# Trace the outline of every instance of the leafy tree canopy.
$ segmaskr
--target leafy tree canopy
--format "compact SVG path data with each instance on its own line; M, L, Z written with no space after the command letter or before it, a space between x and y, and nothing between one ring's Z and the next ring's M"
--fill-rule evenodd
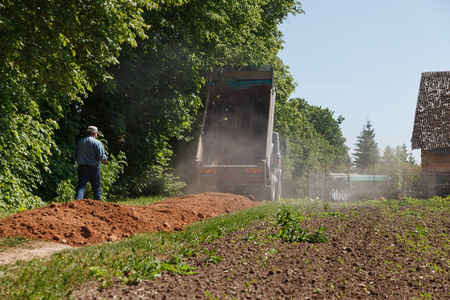
M287 139L287 149L288 155L283 159L284 163L284 170L285 178L293 180L297 182L299 192L301 196L307 196L308 176L308 171L315 168L317 169L338 171L345 167L345 162L348 161L348 149L341 131L340 125L343 120L342 116L334 120L333 113L328 109L323 109L319 107L310 105L304 99L297 98L287 101L281 101L277 103L275 130Z
M0 129L2 133L0 140L0 205L5 209L25 209L40 204L40 199L36 194L36 190L43 182L42 171L50 172L51 157L60 153L54 139L54 132L58 129L67 103L72 102L92 88L93 84L109 76L104 68L117 60L123 42L134 44L137 36L144 36L145 25L143 21L141 7L147 7L147 2L108 1L108 5L98 1L27 1L23 0L7 1L0 3L0 51L1 55L0 74Z
M102 129L112 152L126 151L129 177L143 182L168 166L171 151L170 144L172 139L185 138L194 125L196 112L201 105L205 72L215 66L226 65L255 65L277 62L277 53L282 46L282 36L277 27L289 13L302 13L300 3L294 0L240 1L173 0L159 1L143 0L131 1L43 1L7 0L0 3L0 52L2 56L0 67L0 127L2 134L0 141L0 201L5 209L25 209L39 204L40 196L50 200L56 185L69 187L74 168L70 158L71 150L82 128L95 123ZM103 83L95 90L97 83Z
M406 196L417 195L421 187L421 168L417 164L413 156L411 151L408 150L404 143L393 148L389 146L386 147L381 158L381 161L379 169L380 173L389 176L387 183L387 191L391 197Z
M148 10L143 15L148 28L145 33L149 39L140 39L136 48L125 46L121 53L120 64L109 69L114 77L96 88L84 102L82 113L84 119L103 128L110 141L111 149L124 150L128 160L124 180L133 194L161 192L164 187L155 187L154 181L164 175L154 175L170 167L173 140L190 139L191 130L198 120L197 115L198 109L202 107L202 100L206 98L204 91L205 82L204 77L207 71L222 65L250 65L275 64L278 72L288 72L276 55L282 46L281 34L277 27L289 13L301 13L300 4L295 0L257 2L250 1L186 1L177 6L162 6L158 8L158 13ZM286 89L286 95L293 84L291 79L280 90Z

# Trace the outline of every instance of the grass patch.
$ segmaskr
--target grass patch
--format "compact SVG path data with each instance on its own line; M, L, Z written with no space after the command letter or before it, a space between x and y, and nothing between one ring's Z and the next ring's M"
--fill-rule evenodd
M431 209L435 211L439 211L450 212L450 196L445 198L437 196L427 199L420 199L404 197L400 200L396 199L392 199L372 200L363 202L359 202L359 204L379 206L386 206L390 208L395 211L401 209L403 209L407 207L412 208Z
M12 214L3 210L0 210L0 219L3 219L11 215Z
M0 252L4 251L8 248L13 247L17 247L26 248L27 244L32 240L26 238L20 237L0 237Z

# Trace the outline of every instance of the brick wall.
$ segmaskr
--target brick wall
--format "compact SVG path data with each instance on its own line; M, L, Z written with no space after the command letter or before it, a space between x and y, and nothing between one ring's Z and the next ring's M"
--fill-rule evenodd
M429 151L421 150L422 173L422 191L424 197L443 196L450 195L450 148L445 149L441 149Z

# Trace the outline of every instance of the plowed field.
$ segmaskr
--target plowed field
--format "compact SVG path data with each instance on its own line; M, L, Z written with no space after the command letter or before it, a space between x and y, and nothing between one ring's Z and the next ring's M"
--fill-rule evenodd
M321 223L328 228L328 242L315 244L301 243L289 243L278 240L271 240L266 237L271 233L276 233L278 228L271 223L265 222L255 224L244 231L231 234L218 241L201 245L206 251L200 252L198 256L188 258L186 263L198 269L199 274L186 276L168 273L157 279L143 282L136 286L117 284L103 290L98 289L99 283L86 284L76 295L77 299L160 299L450 299L450 222L448 213L416 210L392 213L379 209L364 207L342 213L316 216L304 222L304 227L317 228ZM224 259L215 263L208 262L208 254L213 251Z
M398 208L359 206L350 208L303 211L305 218L302 227L312 231L321 224L327 228L328 243L285 242L279 239L270 238L270 233L277 233L279 228L274 222L260 221L242 231L234 232L212 242L200 244L197 254L183 258L188 265L196 268L197 275L182 275L166 272L159 278L143 281L136 285L124 285L118 281L104 289L100 289L100 282L88 282L71 295L76 299L450 299L450 212L422 208L402 207ZM227 194L209 193L170 199L144 207L132 207L86 200L55 205L40 209L20 213L0 221L0 236L11 236L17 234L35 239L49 239L62 244L80 246L125 238L136 232L183 230L187 224L261 204L244 197Z

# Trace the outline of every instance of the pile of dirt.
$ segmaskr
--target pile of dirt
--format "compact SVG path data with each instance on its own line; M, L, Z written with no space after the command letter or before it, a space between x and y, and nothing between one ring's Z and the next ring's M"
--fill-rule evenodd
M48 240L74 246L81 246L100 243L107 241L117 241L133 234L145 232L172 231L183 230L187 224L262 204L244 196L222 193L203 193L167 199L147 206L132 206L96 201L87 199L62 203L55 203L48 206L17 213L7 218L0 220L0 236L5 237L19 236L37 240Z

